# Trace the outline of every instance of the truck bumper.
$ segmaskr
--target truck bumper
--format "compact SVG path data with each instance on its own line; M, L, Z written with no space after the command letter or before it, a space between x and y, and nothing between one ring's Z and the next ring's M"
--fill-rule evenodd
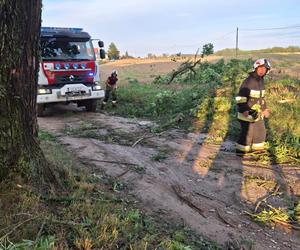
M37 103L40 104L51 103L64 102L68 102L84 100L91 99L99 99L103 98L105 93L103 89L95 90L93 90L91 86L86 86L83 84L72 84L70 85L66 85L63 87L59 89L51 89L51 93L49 94L38 94L37 97Z

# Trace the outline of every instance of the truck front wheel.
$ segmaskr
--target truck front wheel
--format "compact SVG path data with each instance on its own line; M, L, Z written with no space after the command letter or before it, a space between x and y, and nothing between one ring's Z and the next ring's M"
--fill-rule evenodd
M44 115L45 105L43 104L37 104L37 115L38 117L42 117Z
M86 109L87 112L96 112L97 102L97 100L91 99L92 100L87 100L84 102Z

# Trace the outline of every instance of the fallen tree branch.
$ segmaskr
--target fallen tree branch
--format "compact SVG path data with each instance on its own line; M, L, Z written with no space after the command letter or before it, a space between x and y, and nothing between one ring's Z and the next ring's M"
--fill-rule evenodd
M292 223L293 222L289 222L291 223L287 222L276 219L272 221L274 222L273 223L277 224L275 223L277 223L289 228L295 230L300 231L300 226L297 226L293 224ZM242 212L248 215L252 218L256 215L245 211Z
M158 136L159 136L165 132L161 132L150 136L144 136L140 138L135 142L133 142L135 143L131 146L134 147L143 140L152 138Z
M25 220L19 223L14 227L7 233L5 235L1 236L0 241L4 239L12 233L17 229L23 225L24 224L32 220L34 220L41 216L42 215L37 215L39 216L32 217Z
M129 168L122 173L117 176L116 177L116 178L120 178L127 174L131 169Z
M144 137L142 137L138 139L132 146L133 147L134 147L140 142L146 138Z
M268 199L273 196L276 196L277 195L279 190L281 186L278 184L276 184L275 188L274 188L272 192L271 190L271 193L265 197L259 200L256 205L255 208L254 212L258 212L257 211L260 206L262 202L267 202L267 198Z
M197 64L201 63L201 59L203 58L201 58L197 60L193 63L190 61L189 60L181 64L179 68L177 69L179 70L174 71L171 76L171 77L167 83L168 84L170 84L177 76L181 75L190 70L191 71L194 73L195 73L194 68Z

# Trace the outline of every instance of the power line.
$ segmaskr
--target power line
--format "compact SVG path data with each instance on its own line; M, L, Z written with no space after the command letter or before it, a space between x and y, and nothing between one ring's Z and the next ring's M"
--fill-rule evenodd
M240 37L244 38L249 37L274 37L281 38L285 37L286 38L290 37L290 38L294 37L295 38L299 36L300 36L300 32L296 29L300 29L300 24L296 24L294 25L284 26L280 27L260 28L255 28L251 29L245 28L237 28L236 31L231 31L223 34L223 35L210 39L210 40L213 44L219 42L217 41L223 40L229 36L235 33L236 33L235 39L236 47L236 55L237 57L238 47L238 42ZM201 47L201 44L205 44L207 41L202 40L192 44L174 44L170 46L166 46L162 47L160 45L160 49L171 50L169 49L176 50L181 50L181 49L189 47L190 48L197 47L197 48ZM291 30L291 32L281 32L271 33L271 31L275 31L278 30ZM258 32L258 34L247 35L243 35L243 32ZM263 31L267 33L259 34L261 32L258 31ZM152 49L155 50L156 47Z
M248 34L242 35L239 37L246 38L251 38L262 37L260 38L265 37L276 38L280 38L284 37L287 38L292 37L296 37L300 35L300 32L291 32L287 33L267 33L251 34L252 35Z
M262 28L246 29L240 29L240 31L259 31L274 30L278 30L293 29L299 29L300 27L300 25L291 25L293 26L278 27L266 28Z

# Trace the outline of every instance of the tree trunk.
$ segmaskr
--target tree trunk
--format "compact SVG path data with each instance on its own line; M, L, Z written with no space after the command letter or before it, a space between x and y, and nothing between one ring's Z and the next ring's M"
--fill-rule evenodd
M37 136L36 102L37 86L39 63L39 43L41 19L41 0L0 0L0 182L4 180L16 177L26 182L38 182L43 181L44 177L49 177L53 176L38 143Z

